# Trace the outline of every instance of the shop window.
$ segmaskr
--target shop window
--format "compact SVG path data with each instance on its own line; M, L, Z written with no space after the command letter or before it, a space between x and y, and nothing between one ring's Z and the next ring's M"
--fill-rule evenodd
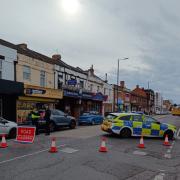
M41 71L40 74L40 86L45 87L46 83L46 75L45 71Z
M29 66L25 66L24 64L23 69L23 80L30 80L31 78L31 70Z

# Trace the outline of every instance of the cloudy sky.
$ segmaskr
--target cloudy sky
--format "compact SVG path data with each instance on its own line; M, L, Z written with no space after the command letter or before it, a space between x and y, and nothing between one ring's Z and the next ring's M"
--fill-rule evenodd
M132 88L137 84L146 88L149 80L151 88L162 93L165 98L172 99L175 103L180 103L180 62L179 58L180 50L180 0L84 0L0 0L1 7L0 16L0 38L17 44L23 42L27 43L29 48L50 56L55 53L60 53L64 61L69 64L74 66L78 66L84 69L88 68L93 64L96 72L100 77L104 78L106 71L108 74L109 83L116 83L117 75L117 60L126 57L130 59L126 61L120 61L120 80L125 80L127 87Z

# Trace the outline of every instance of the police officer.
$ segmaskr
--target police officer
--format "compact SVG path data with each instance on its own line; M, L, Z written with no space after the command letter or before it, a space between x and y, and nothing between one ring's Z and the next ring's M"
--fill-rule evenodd
M36 108L35 107L31 113L32 125L35 125L36 127L36 135L40 134L39 133L39 121L40 115Z
M45 113L45 117L44 118L46 122L46 134L44 135L50 135L50 121L51 111L49 105L46 105L45 108L46 109Z

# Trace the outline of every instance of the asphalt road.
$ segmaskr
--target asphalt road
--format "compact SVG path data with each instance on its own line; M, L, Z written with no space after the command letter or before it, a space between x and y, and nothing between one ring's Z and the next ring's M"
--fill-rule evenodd
M99 126L83 126L73 130L65 130L53 133L51 136L56 138L56 143L58 147L58 153L53 154L48 152L51 142L51 137L48 137L43 134L36 137L34 144L18 144L12 140L8 141L9 148L4 149L0 149L0 180L28 180L32 179L39 180L85 180L119 180L123 179L134 180L176 180L180 179L180 142L179 138L171 142L172 146L168 147L163 146L163 139L149 138L144 138L145 146L146 148L142 150L137 148L139 142L139 138L132 138L124 139L111 136L101 131ZM164 122L168 122L176 125L179 130L180 126L180 117L174 117L169 115L167 116L160 116L159 121ZM108 153L101 153L97 151L100 145L102 135L107 138L106 144L108 149Z

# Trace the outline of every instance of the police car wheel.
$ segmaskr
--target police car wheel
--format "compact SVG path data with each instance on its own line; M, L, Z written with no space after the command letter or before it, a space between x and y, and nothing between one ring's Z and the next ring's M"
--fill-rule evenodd
M131 133L130 129L126 128L125 128L121 130L120 135L121 137L126 138L131 137Z

